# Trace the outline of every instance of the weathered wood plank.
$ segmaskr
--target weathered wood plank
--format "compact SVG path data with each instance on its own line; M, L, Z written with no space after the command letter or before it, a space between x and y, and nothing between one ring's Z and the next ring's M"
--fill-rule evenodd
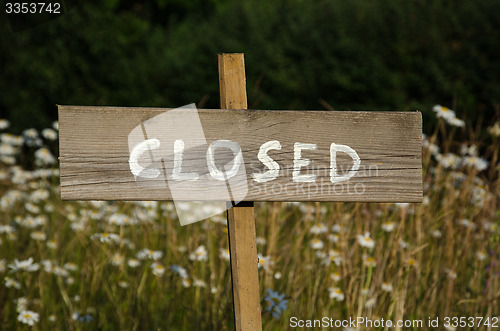
M233 298L235 322L235 330L240 331L255 331L262 330L260 296L258 274L256 238L256 234L253 202L244 202L243 205L230 207L227 212L228 235L230 250L231 272L233 291ZM230 109L234 108L241 109L247 109L246 82L244 60L244 54L219 54L218 58L219 66L219 77L221 108Z
M387 202L419 202L422 198L421 131L421 114L417 112L351 112L329 111L197 110L207 143L222 139L236 142L241 146L246 172L237 174L236 178L242 179L235 189L243 191L248 187L248 191L244 200L251 201L364 201ZM165 112L170 109L103 107L59 106L61 183L61 197L66 200L172 200L171 193L164 180L143 180L139 186L129 168L129 156L128 136L132 130L148 120ZM183 192L182 196L176 195L178 200L231 200L231 196L221 193L221 187L226 187L225 182L216 181L207 175L206 155L207 145L184 151L183 172L193 171L201 173L198 181L175 182L177 192ZM332 184L330 175L331 163L330 147L332 143L349 146L357 152L361 161L359 171L348 181ZM164 131L155 130L156 138L161 142L163 155L154 154L155 162L163 157L164 174L171 176L173 165L173 148L175 137L185 139L186 131L182 124ZM251 174L268 170L257 157L261 145L272 140L278 140L281 144L281 150L269 150L268 155L280 165L280 176L274 180L263 183L256 182ZM296 142L317 144L317 150L302 150L302 158L311 159L310 166L301 168L300 174L313 174L317 176L314 183L296 183L292 178L294 163L294 146ZM353 160L344 153L337 153L337 167L348 171L353 165ZM228 149L217 150L216 159L232 159L233 155Z

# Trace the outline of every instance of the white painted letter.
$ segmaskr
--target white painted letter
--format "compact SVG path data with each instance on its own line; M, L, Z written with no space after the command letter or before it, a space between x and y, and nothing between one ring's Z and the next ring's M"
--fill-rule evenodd
M230 140L216 140L209 145L206 156L208 169L212 178L220 181L224 181L235 176L238 172L239 168L243 161L242 153L239 144ZM215 156L214 151L218 148L227 148L232 150L234 156L232 168L227 171L221 171L216 167L215 160Z
M182 180L193 181L197 180L199 178L198 174L194 172L188 173L182 173L182 162L184 147L184 141L179 139L174 142L174 166L171 177L173 180L182 181Z
M359 169L361 161L358 155L355 150L350 147L346 145L339 145L332 143L330 148L331 158L331 169L330 173L331 177L331 183L346 181L355 175ZM336 157L336 152L343 152L349 155L353 159L354 163L352 167L346 175L340 176L338 175Z
M316 144L298 143L298 142L294 144L294 168L292 174L294 182L315 182L316 175L312 174L300 175L300 168L306 166L310 164L310 159L304 158L303 160L302 157L301 152L303 149L314 150L318 149Z
M270 181L276 179L279 175L279 171L280 167L278 163L276 162L270 157L266 154L270 150L281 150L281 145L279 141L273 140L274 141L269 141L261 145L260 150L259 148L258 158L269 170L263 173L253 173L252 175L255 181L261 183Z
M144 141L137 144L132 150L130 154L129 161L129 167L133 175L138 177L151 179L159 176L161 172L157 169L147 169L139 165L138 161L140 157L145 151L159 148L161 142L157 139L149 139Z

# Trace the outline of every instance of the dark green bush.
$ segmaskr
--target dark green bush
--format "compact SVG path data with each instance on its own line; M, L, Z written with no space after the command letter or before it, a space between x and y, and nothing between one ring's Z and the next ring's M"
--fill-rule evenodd
M82 3L63 17L31 29L12 34L5 24L0 41L0 61L4 69L0 83L0 116L9 118L17 131L27 127L44 127L57 117L55 104L146 106L175 107L195 102L206 108L219 107L216 53L227 52L245 52L250 107L264 109L324 109L327 104L336 109L359 109L422 110L427 125L433 122L431 108L436 102L456 109L459 117L486 122L498 115L500 91L500 65L497 60L500 49L500 1L406 1L388 0L380 2L362 0L342 1L223 1L127 1L102 1L96 4Z

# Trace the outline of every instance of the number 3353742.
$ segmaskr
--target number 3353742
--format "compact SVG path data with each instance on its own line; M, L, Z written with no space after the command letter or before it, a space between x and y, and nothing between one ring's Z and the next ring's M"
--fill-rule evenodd
M455 328L460 327L476 327L485 326L495 328L499 327L499 317L485 317L487 318L479 317L444 317L444 327L450 327L450 326Z
M61 5L60 3L28 2L24 3L20 2L6 2L6 6L5 9L7 14L39 14L43 13L56 14L61 14Z

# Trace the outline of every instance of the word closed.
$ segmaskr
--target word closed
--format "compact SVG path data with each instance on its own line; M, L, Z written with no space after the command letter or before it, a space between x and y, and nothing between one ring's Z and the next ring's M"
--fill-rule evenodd
M225 181L236 176L243 162L241 147L238 143L230 140L216 140L209 145L206 154L206 164L210 175L214 180ZM346 181L355 175L359 169L361 161L355 150L348 146L331 143L330 148L330 179L331 183ZM280 150L283 148L278 140L272 140L261 145L257 156L259 161L269 170L262 173L252 173L253 181L260 183L268 182L278 178L280 171L280 165L267 154L271 150ZM134 176L150 179L157 178L161 173L161 169L147 169L139 165L139 159L146 151L156 149L160 147L160 141L157 139L148 139L136 145L131 151L129 161L130 170ZM293 167L292 178L294 182L303 183L316 182L316 174L301 174L301 168L310 165L311 160L307 158L302 158L302 150L317 150L317 144L301 143L297 142L294 144L293 159ZM182 166L184 150L185 145L183 140L179 139L174 141L174 163L170 179L177 181L195 181L199 179L199 174L195 172L182 172ZM222 170L217 167L215 160L215 151L219 148L225 148L231 150L233 155L232 164L228 171ZM337 158L337 152L343 152L350 156L354 162L352 167L346 175L338 175Z
M422 154L421 116L419 112L268 111L264 110L214 110L198 109L175 111L174 109L72 106L59 106L61 193L62 199L117 200L173 200L226 201L335 201L419 202L422 198Z

